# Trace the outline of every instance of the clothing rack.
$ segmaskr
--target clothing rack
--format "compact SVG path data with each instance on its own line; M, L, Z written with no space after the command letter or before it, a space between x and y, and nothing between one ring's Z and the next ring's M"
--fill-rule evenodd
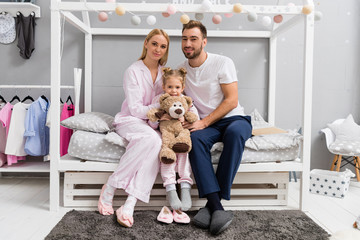
M2 173L3 172L50 172L50 162L28 162L24 161L10 166L4 166L0 168L0 178ZM74 68L74 86L69 85L65 85L59 86L59 89L74 89L74 94L75 98L74 100L75 110L75 114L79 114L80 100L81 79L82 75L82 69ZM51 85L0 85L0 89L17 89L22 88L27 89L25 88L32 89L51 89ZM59 114L56 116L60 116L60 112ZM51 119L57 119L56 117ZM60 126L57 127L60 129ZM51 98L52 100L55 98ZM54 108L50 108L50 110L52 109ZM56 122L58 121L53 121Z

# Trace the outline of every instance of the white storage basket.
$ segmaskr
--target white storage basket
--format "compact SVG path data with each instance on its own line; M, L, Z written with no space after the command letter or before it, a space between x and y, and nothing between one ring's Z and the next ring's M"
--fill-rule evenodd
M348 191L351 177L356 176L351 171L347 169L343 172L338 172L326 170L314 169L310 173L310 187L309 191L312 193L341 198L344 198L347 191Z

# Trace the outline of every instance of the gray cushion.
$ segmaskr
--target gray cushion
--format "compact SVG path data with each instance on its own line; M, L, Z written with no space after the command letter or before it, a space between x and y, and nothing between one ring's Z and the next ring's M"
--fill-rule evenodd
M360 156L360 139L359 141L355 141L351 140L352 141L346 140L342 140L336 139L331 145L330 143L329 150L334 154L338 154L348 156Z
M76 130L80 130L98 133L105 133L109 132L113 128L112 124L115 118L111 116L103 113L95 112L87 112L89 113L84 113L73 116L61 121L61 125L64 127Z
M79 158L86 160L91 160L103 162L119 162L120 158L125 152L125 148L117 144L110 143L109 141L105 140L106 136L105 134L101 134L97 133L82 131L76 131L72 136L69 144L68 153L71 156Z

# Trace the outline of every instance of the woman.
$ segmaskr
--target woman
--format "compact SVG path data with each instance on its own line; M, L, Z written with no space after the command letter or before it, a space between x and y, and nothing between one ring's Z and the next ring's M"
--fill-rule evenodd
M123 87L125 92L125 99L122 105L121 111L115 117L114 125L118 134L129 141L125 154L121 157L118 168L115 171L109 178L107 183L103 186L99 200L98 205L99 212L104 215L109 215L114 213L112 206L113 197L116 189L119 188L124 189L128 196L125 204L116 210L117 220L122 226L129 227L133 226L133 214L135 205L138 200L145 202L149 202L150 192L152 188L159 170L159 161L158 156L161 146L161 137L159 132L151 128L148 124L147 114L148 110L157 106L151 104L153 98L162 92L162 73L161 68L167 63L169 44L169 37L162 29L154 29L146 36L143 46L143 51L141 57L127 69L124 75Z

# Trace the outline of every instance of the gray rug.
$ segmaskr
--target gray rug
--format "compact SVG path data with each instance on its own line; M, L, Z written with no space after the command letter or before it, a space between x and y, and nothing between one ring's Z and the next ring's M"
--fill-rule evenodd
M301 211L291 210L265 211L233 211L234 215L234 220L228 229L218 236L213 236L206 230L198 228L191 223L187 225L183 225L174 223L168 225L160 223L156 219L158 211L135 211L134 216L134 224L132 228L124 228L117 223L115 215L109 216L103 216L94 211L78 211L72 210L66 214L58 224L52 230L46 238L46 240L57 239L65 240L90 239L119 239L123 240L130 239L148 239L155 240L159 239L163 240L170 239L213 239L268 240L323 240L328 239L329 235L320 227ZM191 218L195 215L195 211L188 212Z

